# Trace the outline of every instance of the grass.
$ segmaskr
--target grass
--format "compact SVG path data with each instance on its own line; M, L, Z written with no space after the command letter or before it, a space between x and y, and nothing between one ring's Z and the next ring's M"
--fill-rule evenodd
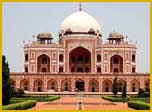
M15 97L11 98L11 102L20 102L24 100L35 100L39 102L47 102L56 100L60 98L59 96L48 96L50 97L45 96L41 97L37 96L24 96L22 97Z
M123 102L123 100L121 96L120 95L118 96L102 96L103 99L114 102ZM140 101L146 103L150 103L150 98L142 98L135 96L133 96L129 98L128 97L126 101Z

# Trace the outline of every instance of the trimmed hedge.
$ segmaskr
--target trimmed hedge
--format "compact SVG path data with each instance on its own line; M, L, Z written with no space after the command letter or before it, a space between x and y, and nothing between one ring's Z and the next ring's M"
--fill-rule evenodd
M33 100L29 100L25 101L13 104L10 104L2 107L3 110L25 110L35 106L37 101Z
M133 101L131 100L135 101L139 101L147 103L150 103L150 98L130 98L130 101Z
M150 104L140 101L128 101L128 106L137 110L150 110Z
M103 99L113 102L123 102L125 101L121 98L123 97L119 97L115 96L117 97L111 96L102 96ZM124 100L127 101L128 101L128 99Z
M54 96L46 97L32 96L30 97L15 97L11 99L14 100L35 100L39 102L47 102L56 100L60 98L59 96Z
M124 102L124 101L121 96L102 96L103 99L113 102ZM150 103L150 98L143 98L133 97L129 97L131 98L126 98L125 101L139 101L147 103Z
M11 104L23 102L26 100L13 100L15 99L12 100L11 98L10 103Z

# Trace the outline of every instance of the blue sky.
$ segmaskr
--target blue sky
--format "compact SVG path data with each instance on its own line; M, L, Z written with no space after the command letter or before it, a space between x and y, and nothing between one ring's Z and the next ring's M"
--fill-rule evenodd
M73 13L79 10L79 3L74 2L66 3L49 3L45 3L3 3L3 14L2 18L3 20L2 28L3 26L2 35L3 36L2 43L3 41L2 49L2 53L6 56L9 63L10 69L12 71L23 71L24 63L23 41L29 42L33 40L32 36L42 32L51 32L54 38L54 42L57 42L58 38L58 30L60 25L64 18ZM102 30L103 39L104 43L106 39L110 32L114 30L123 34L128 37L128 41L132 40L133 44L137 40L137 72L149 72L150 70L150 13L150 7L149 3L143 3L145 2L139 3L119 3L93 2L88 3L84 2L86 3L82 3L82 10L88 13L94 17L98 21L101 26Z

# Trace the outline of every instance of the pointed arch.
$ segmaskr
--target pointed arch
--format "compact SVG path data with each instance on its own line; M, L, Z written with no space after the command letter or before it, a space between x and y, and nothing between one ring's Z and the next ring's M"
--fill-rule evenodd
M37 92L43 92L44 86L43 80L39 79L38 79L34 81L34 89L33 87L34 90L32 91Z
M101 91L106 92L111 92L112 90L112 81L108 79L105 79L102 84L103 85L102 89L104 89Z
M111 57L110 60L110 71L114 73L118 73L123 72L123 58L122 57L118 55L115 55Z
M24 79L20 81L20 88L22 88L24 90L29 91L30 89L30 81L28 79Z
M91 72L91 55L90 51L85 48L79 46L79 47L76 48L72 50L69 54L69 63L70 71L73 72L73 68L75 68L75 72Z
M97 80L93 79L89 81L89 90L87 91L92 92L99 92L99 84Z
M57 81L53 79L49 79L51 80L48 80L47 84L47 88L48 90L52 90L57 91Z

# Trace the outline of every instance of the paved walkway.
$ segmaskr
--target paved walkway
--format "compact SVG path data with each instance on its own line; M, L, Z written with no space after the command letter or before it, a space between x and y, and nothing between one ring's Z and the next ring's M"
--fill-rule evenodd
M127 103L115 103L107 101L98 97L82 97L81 102L82 100L82 110L129 110L132 108L128 108ZM31 108L31 110L78 110L79 106L78 104L79 98L75 97L61 97L60 99L55 101L49 102L38 102L35 107Z

